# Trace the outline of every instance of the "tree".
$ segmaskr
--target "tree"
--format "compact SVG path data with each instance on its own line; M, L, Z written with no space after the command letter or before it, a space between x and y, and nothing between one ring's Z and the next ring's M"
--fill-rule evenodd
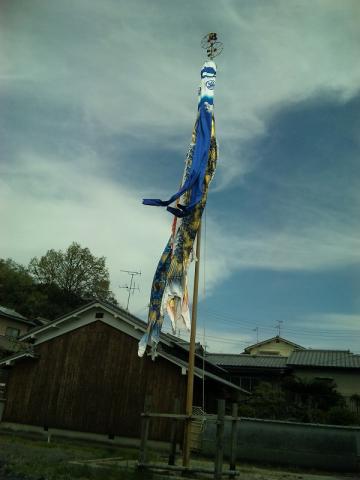
M347 407L343 406L335 406L331 408L327 411L326 421L328 424L337 425L355 425L355 424L359 425L359 418L355 413L350 411Z
M263 381L258 383L255 388L248 404L248 407L252 407L254 410L255 416L259 418L274 419L286 419L288 414L287 409L287 405L284 393L279 385Z
M265 382L260 382L253 391L251 396L244 404L239 407L239 414L243 416L272 419L306 422L344 424L359 424L359 416L352 412L346 407L346 403L344 398L336 389L336 385L332 380L309 379L303 379L290 375L281 382L275 385Z
M35 317L39 315L45 316L44 311L46 312L47 294L38 287L31 275L27 272L26 268L11 259L0 259L0 304L13 309L20 313L26 317Z
M79 298L83 300L90 300L95 298L113 303L117 303L115 298L109 287L110 286L109 275L105 262L105 257L95 257L88 248L82 248L79 244L74 242L64 252L60 250L56 251L52 249L47 251L45 255L40 258L35 257L30 261L28 270L37 282L42 285L57 287L70 300L74 298Z

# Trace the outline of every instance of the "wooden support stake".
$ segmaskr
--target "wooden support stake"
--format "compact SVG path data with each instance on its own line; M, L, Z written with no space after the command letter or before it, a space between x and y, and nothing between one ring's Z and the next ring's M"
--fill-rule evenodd
M186 414L190 417L192 415L193 397L194 373L195 346L197 314L198 294L200 260L201 227L201 221L197 232L196 252L196 258L194 282L193 293L192 313L191 318L191 328L189 352L189 359L187 383ZM189 469L190 459L190 447L191 425L191 417L185 422L183 451L183 466Z
M236 464L237 442L237 437L238 415L238 404L233 402L232 407L232 418L231 433L230 454L230 464L229 466L230 470L236 470Z
M214 469L208 468L199 468L195 467L187 468L182 466L176 465L175 466L157 463L147 463L143 466L153 470L174 471L178 471L186 474L186 476L193 473L201 473L214 474ZM223 475L227 475L230 477L234 477L240 472L236 472L228 470L223 470L222 473ZM170 478L168 475L166 478Z
M141 437L138 464L139 462L139 467L146 463L147 457L147 444L149 432L150 419L151 418L145 415L151 410L151 396L147 395L145 398L144 407L144 416L142 416L141 427Z
M225 407L225 400L218 400L218 413L217 418L216 441L215 467L214 478L216 480L221 480L222 475L223 457L223 439L224 435Z
M170 447L170 451L169 456L168 465L175 465L176 450L177 430L178 423L177 419L173 419L172 421L171 428ZM176 398L174 404L174 414L178 414L180 410L180 403L179 398Z

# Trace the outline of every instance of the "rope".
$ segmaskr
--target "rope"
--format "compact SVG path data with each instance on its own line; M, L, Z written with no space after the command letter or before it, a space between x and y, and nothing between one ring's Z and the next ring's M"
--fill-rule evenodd
M203 263L202 261L203 269L203 300L205 300L206 294L206 246L207 234L206 217L207 219L206 212L206 208L205 206L204 213L204 225L203 244Z

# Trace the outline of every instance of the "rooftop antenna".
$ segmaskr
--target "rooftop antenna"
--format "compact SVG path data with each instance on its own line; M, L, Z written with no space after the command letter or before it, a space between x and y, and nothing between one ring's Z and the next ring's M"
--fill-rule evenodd
M281 330L283 322L282 320L279 320L278 319L277 324L275 328L279 329L278 330L278 336L281 337Z
M256 343L259 343L259 328L258 326L254 328L253 331L256 332Z
M134 276L139 275L141 275L141 272L124 270L119 270L122 272L126 273L131 276L130 285L119 286L119 288L124 288L128 290L128 296L126 309L128 312L129 308L130 295L134 293L135 289L139 291L139 287L135 285L134 278Z

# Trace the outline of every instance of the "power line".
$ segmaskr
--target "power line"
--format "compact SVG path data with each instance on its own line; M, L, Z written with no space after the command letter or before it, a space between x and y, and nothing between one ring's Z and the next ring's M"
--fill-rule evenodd
M287 327L283 329L287 331L286 332L299 334L314 335L320 334L337 336L339 335L360 335L360 329L350 329L344 330L344 327L340 330L335 329L319 330L302 328L297 329L296 327ZM243 319L237 320L232 317L212 311L212 312L207 311L206 316L211 318L220 319L223 325L224 323L235 327L243 327L247 328L254 327L254 323ZM257 325L263 329L268 330L274 330L274 328L267 325L261 325L257 323Z

